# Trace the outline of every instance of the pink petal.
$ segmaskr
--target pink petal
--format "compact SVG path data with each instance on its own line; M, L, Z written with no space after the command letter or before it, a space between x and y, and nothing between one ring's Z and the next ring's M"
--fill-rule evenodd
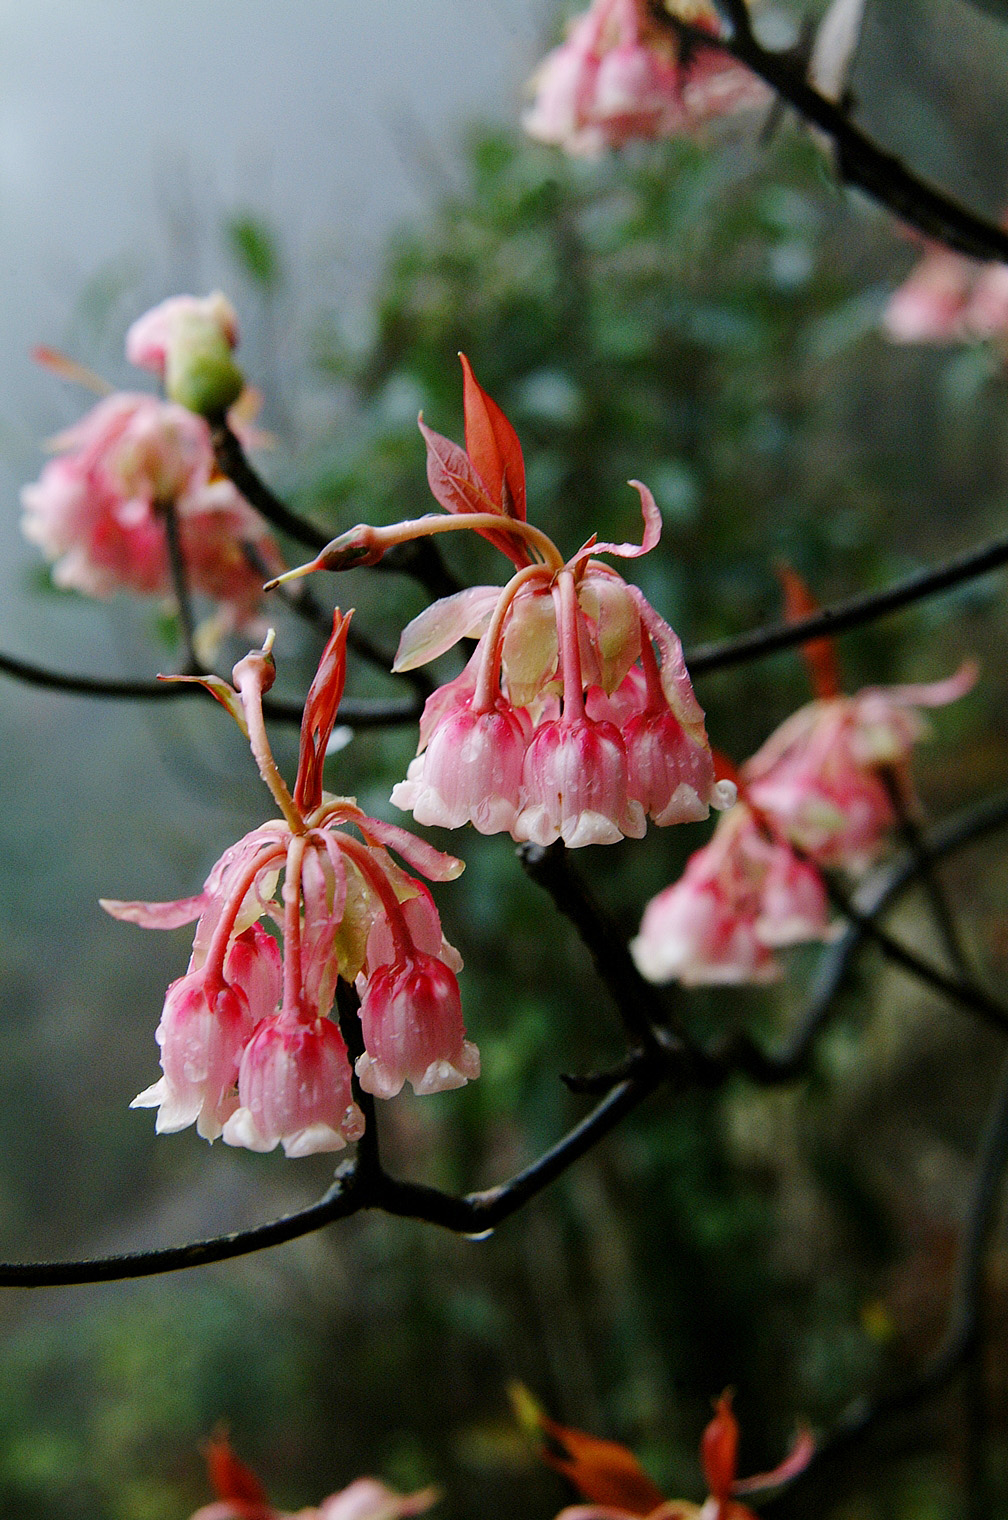
M362 834L369 844L377 843L398 853L412 868L432 881L448 881L456 879L464 869L464 862L437 849L415 835L395 824L371 818L355 820Z
M115 919L136 924L144 928L170 930L195 921L209 905L209 895L204 892L197 896L168 902L152 902L99 899L100 906Z
M463 637L479 637L484 632L501 592L501 587L478 586L468 588L433 603L409 623L403 631L392 670L399 673L416 668L436 658L451 648Z

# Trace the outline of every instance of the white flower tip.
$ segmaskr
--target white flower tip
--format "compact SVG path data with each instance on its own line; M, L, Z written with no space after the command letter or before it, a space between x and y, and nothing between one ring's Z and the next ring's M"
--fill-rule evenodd
M720 811L725 810L733 806L737 800L738 791L736 783L727 779L722 779L713 786L710 796L710 805Z
M401 1090L405 1080L405 1075L391 1070L365 1052L358 1059L355 1065L355 1072L363 1090L373 1096L383 1099L388 1099L397 1095Z
M417 1096L426 1096L442 1091L453 1090L480 1076L480 1056L477 1046L466 1040L455 1061L439 1060L431 1062L419 1080L410 1082Z
M284 1155L294 1159L314 1154L338 1151L346 1147L346 1140L340 1132L321 1122L317 1122L281 1139Z

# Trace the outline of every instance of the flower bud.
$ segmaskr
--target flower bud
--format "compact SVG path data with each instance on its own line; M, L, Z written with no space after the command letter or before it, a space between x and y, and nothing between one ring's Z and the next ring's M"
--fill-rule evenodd
M238 341L237 316L229 301L217 291L203 300L186 295L168 299L133 323L127 334L126 353L130 362L161 375L168 398L207 418L221 417L244 389L244 379L231 354Z

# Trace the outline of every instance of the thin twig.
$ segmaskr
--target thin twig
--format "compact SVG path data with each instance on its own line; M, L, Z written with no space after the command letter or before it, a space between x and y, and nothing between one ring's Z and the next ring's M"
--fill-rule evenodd
M827 99L809 84L804 60L788 52L775 52L763 47L748 26L736 28L730 36L716 37L665 9L662 0L651 0L650 12L655 24L695 48L723 50L760 77L806 120L827 134L835 145L838 175L846 182L857 186L905 221L949 247L978 259L1008 261L1008 232L971 210L951 195L921 178L854 124L843 105Z
M695 676L764 658L778 651L796 646L818 636L839 634L882 618L914 603L968 582L1008 564L1008 536L1002 536L953 558L930 570L916 572L904 579L878 591L860 594L792 623L765 626L724 642L699 646L685 655L691 674Z
M130 680L85 676L55 670L0 652L0 673L29 686L93 699L161 702L197 699L203 694L203 688L192 684L157 680ZM391 698L386 700L345 698L340 707L339 720L351 727L361 729L411 724L418 720L423 705L419 695L413 697ZM300 726L304 705L296 702L267 696L264 702L264 713L271 721Z
M195 638L195 622L192 605L188 574L181 542L178 512L174 500L167 498L156 506L164 524L172 584L177 605L182 642L186 657L186 673L191 674L204 674L196 649Z

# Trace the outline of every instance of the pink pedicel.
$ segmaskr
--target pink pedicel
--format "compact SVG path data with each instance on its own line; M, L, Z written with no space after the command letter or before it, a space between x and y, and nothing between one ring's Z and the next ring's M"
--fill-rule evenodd
M367 817L351 799L331 796L322 788L322 764L343 691L348 617L336 610L332 633L306 701L296 786L289 792L272 756L263 722L262 697L273 683L272 639L234 666L233 687L216 677L199 678L245 729L262 776L282 813L225 850L198 896L170 903L104 902L112 916L146 927L166 929L197 922L189 971L169 989L158 1033L163 1075L133 1106L158 1107L158 1131L177 1130L195 1122L200 1134L259 1152L281 1146L291 1158L337 1149L362 1134L364 1119L352 1096L350 1065L343 1036L332 1018L339 978L358 988L365 1054L357 1065L365 1091L389 1097L408 1080L419 1094L456 1087L480 1074L478 1051L466 1041L456 974L462 960L444 938L436 907L427 886L393 860L390 849L431 881L456 878L463 865L395 825Z

